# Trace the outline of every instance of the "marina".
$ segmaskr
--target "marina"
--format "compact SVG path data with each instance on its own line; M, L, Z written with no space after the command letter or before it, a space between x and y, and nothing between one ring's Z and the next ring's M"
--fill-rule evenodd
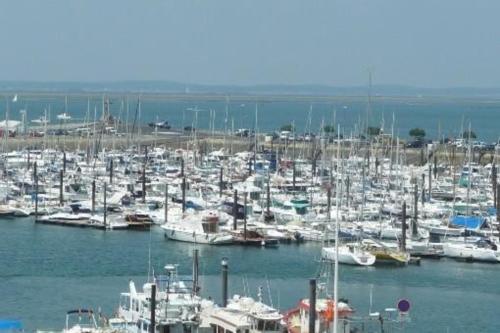
M24 231L16 237L33 237L39 233L65 237L48 243L35 239L33 246L68 249L67 241L75 254L64 253L97 265L81 277L91 281L104 271L103 280L113 284L84 304L73 304L67 308L80 308L107 320L91 327L95 330L150 331L151 317L146 307L134 314L116 308L116 297L128 284L126 276L143 281L146 295L158 286L158 304L175 304L176 293L191 297L192 317L183 323L199 333L235 319L232 313L254 307L274 313L276 322L265 329L252 320L224 326L227 331L239 330L300 332L306 329L311 288L307 282L314 277L319 319L316 330L325 331L321 320L329 320L341 332L381 330L383 322L400 330L424 332L418 318L423 310L417 296L417 308L408 313L397 308L399 301L408 299L415 305L414 294L406 292L407 279L413 283L413 288L422 288L430 277L417 282L414 275L430 274L438 268L443 270L440 286L453 277L458 287L462 278L446 275L448 269L495 273L500 260L499 239L497 168L499 150L476 149L471 139L459 143L430 141L418 148L410 146L410 140L381 133L362 139L356 132L341 135L341 124L336 125L336 135L325 131L325 124L317 132L304 135L277 130L277 136L257 132L259 111L255 109L255 134L218 130L210 122L208 129L192 122L197 131L171 128L167 139L159 140L158 127L171 126L166 121L134 126L135 132L118 121L108 122L112 115L105 102L100 117L88 123L78 123L67 128L80 128L85 135L58 134L48 131L30 143L21 144L24 133L3 139L2 170L2 228ZM181 270L188 273L193 259L197 263L195 285L181 287L165 300L160 274L167 268L167 281ZM235 265L235 276L230 276L233 294L220 297L217 268L221 259ZM59 324L56 318L26 314L31 330ZM70 271L80 271L79 264L71 263L72 269L59 271L54 275L42 273L40 278L72 280ZM157 332L178 330L176 322L163 322L159 313ZM42 251L37 270L46 265L44 260L67 261L63 257L44 256ZM335 304L339 304L339 323L334 324ZM322 279L335 277L337 268L340 280L323 283ZM373 310L373 297L380 298L379 309ZM5 275L7 282L19 273L12 272ZM130 285L129 298L139 291ZM389 276L408 276L398 282ZM338 282L341 292L337 297L334 287ZM454 328L447 321L443 329Z
M0 41L4 47L0 63L0 333L500 333L500 87L498 1L341 1L261 0L243 1L25 0L0 3Z

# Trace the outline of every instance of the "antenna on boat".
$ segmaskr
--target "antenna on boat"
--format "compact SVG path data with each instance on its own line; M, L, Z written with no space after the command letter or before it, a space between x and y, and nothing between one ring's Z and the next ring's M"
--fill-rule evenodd
M273 305L272 297L271 293L270 282L267 276L266 277L267 288L268 292L269 300L271 307L275 307Z
M148 282L152 281L151 280L151 273L152 271L154 276L154 270L152 269L151 256L151 251L152 235L151 226L149 229L149 233L148 252Z
M373 285L370 285L369 302L369 314L373 313L372 312L373 295Z

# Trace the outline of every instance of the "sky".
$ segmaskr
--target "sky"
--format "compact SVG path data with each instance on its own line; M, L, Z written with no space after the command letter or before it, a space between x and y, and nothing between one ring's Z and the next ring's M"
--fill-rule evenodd
M0 8L0 80L71 81L159 80L206 84L233 85L277 84L320 84L336 86L357 86L366 84L369 70L373 72L373 84L397 84L424 87L500 87L500 0L209 0L1 0Z

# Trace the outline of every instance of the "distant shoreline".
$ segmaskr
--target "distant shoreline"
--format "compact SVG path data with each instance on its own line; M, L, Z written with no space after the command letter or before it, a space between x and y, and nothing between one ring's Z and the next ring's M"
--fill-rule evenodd
M233 95L242 96L298 96L310 98L354 97L366 99L369 94L374 98L384 97L427 98L435 97L460 98L500 98L500 87L466 87L430 88L401 85L373 85L370 90L367 86L334 86L318 84L276 84L234 85L198 84L167 81L122 81L82 82L76 81L72 82L58 81L5 81L0 81L0 94L22 93L53 94L114 94L175 95L196 96L200 95L219 96Z
M61 91L25 90L16 90L8 91L0 89L0 101L11 98L16 95L20 96L25 100L34 100L60 98L89 98L96 99L105 96L111 98L121 98L128 97L132 100L140 97L147 100L178 101L233 102L261 103L280 102L332 103L367 102L367 96L361 95L319 95L297 94L258 94L200 93L148 92L126 91ZM500 97L488 96L411 96L407 95L395 96L386 96L379 95L370 97L373 103L378 101L389 102L430 103L466 102L468 101L479 102L484 104L493 103L500 103Z

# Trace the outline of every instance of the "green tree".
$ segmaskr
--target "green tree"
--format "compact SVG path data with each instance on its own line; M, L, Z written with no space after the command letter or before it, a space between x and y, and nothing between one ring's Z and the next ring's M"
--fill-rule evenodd
M326 133L332 134L335 133L335 127L332 125L326 125L323 127L323 131Z
M477 138L476 133L472 131L467 130L463 132L462 137L462 138L467 139L475 139Z
M421 139L425 137L426 135L426 133L424 129L418 128L414 128L410 130L409 133L410 136L417 139Z
M377 127L368 127L367 130L367 134L370 136L376 136L380 134L381 133L381 129Z
M287 131L292 132L294 128L292 124L288 124L281 126L280 130L283 131Z

